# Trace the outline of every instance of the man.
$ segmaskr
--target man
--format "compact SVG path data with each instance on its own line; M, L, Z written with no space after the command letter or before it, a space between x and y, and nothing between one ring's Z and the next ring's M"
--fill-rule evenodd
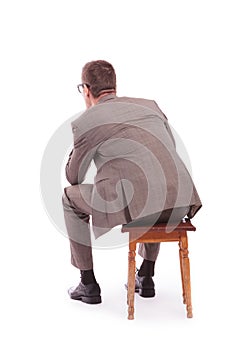
M81 271L81 280L77 288L69 290L70 298L92 304L101 303L101 291L94 274L89 221L91 214L92 220L92 228L96 238L105 233L115 226L125 224L145 223L151 225L160 222L178 224L186 215L191 219L202 205L189 173L176 151L174 139L166 117L155 102L150 100L116 96L116 77L114 69L110 63L102 60L87 62L82 71L82 83L78 85L79 92L83 94L87 108L85 112L72 122L72 127L74 139L74 146L66 166L66 176L71 186L65 188L63 202L65 221L70 242L72 264ZM140 244L139 253L143 259L141 266L136 275L136 289L142 297L153 297L155 293L153 277L155 264L159 251L159 244ZM94 184L83 184L84 180L92 159L97 169Z

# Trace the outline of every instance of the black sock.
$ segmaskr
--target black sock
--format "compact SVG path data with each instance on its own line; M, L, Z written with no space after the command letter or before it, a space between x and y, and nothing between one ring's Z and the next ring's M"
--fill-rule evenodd
M85 285L93 283L97 283L95 277L93 269L89 270L83 270L79 271L81 272L81 282Z
M154 270L155 262L153 261L151 261L144 259L138 272L138 276L142 277L143 276L151 277L154 276Z

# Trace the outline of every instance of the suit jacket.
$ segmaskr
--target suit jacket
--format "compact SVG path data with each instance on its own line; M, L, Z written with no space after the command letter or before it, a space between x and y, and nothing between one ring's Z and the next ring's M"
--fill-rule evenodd
M166 117L155 102L151 100L105 95L98 104L88 109L72 123L74 146L66 166L66 176L71 185L82 184L92 159L96 165L97 171L94 182L91 202L93 231L97 237L111 229L112 227L168 209L189 206L190 210L188 215L191 219L201 206L201 202L188 170L177 153L173 136Z

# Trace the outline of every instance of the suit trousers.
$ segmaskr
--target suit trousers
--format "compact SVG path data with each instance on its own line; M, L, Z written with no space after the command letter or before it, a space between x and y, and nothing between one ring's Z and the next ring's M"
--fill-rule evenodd
M63 197L62 197L64 216L68 237L69 237L71 254L71 263L77 268L81 270L88 270L93 269L93 260L91 243L90 220L90 216L92 212L91 204L91 200L93 185L89 184L72 185L65 188ZM156 262L160 248L160 243L141 243L139 245L138 254L144 259ZM169 220L172 211L172 217L178 222L189 212L189 207L183 207L169 210L166 210L160 213L155 213L156 221L157 223L166 222ZM138 219L132 223L142 222L142 219Z

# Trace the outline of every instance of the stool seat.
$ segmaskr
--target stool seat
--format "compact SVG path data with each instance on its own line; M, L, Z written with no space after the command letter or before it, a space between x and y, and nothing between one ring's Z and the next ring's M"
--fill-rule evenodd
M178 224L168 223L170 224L162 223L151 226L141 225L134 225L133 223L122 225L122 233L129 233L129 242L128 265L128 289L127 293L128 313L128 319L134 319L134 305L135 283L135 277L136 263L135 259L136 253L136 243L150 243L173 242L177 241L179 244L179 252L181 276L183 293L183 301L186 305L187 313L187 317L189 318L193 317L192 310L191 297L190 268L187 231L195 231L197 227L194 227L189 219L185 219Z

